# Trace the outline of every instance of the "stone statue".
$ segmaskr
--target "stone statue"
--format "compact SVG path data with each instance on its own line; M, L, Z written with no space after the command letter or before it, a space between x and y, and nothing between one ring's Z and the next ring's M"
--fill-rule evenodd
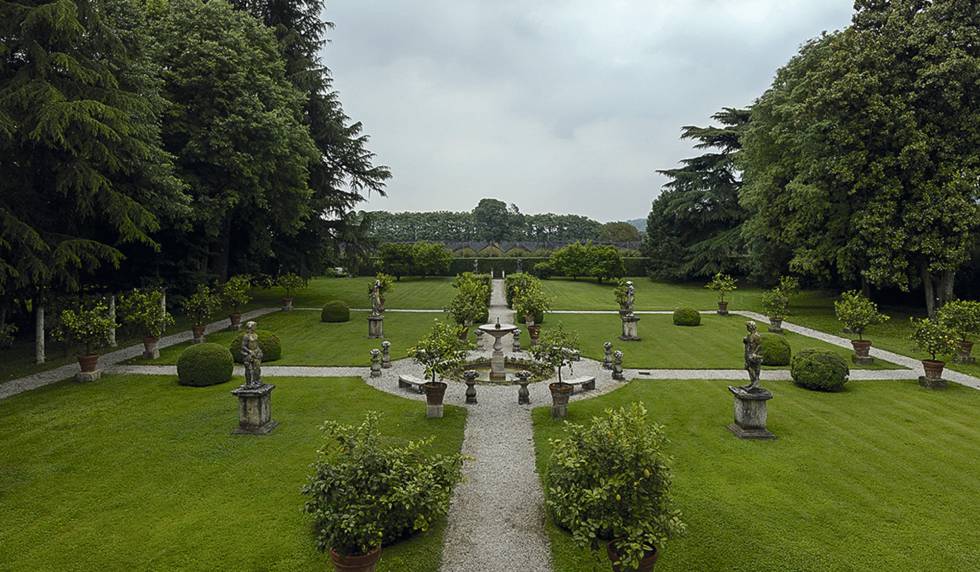
M753 391L762 389L759 384L762 361L761 350L761 337L757 331L757 324L753 321L747 321L746 326L748 333L743 339L745 368L749 374L750 384L741 388L749 391Z
M626 300L626 308L627 314L633 314L633 310L635 298L635 288L632 281L627 281Z
M381 294L381 284L380 280L376 280L371 290L372 311L372 315L379 316L384 313L384 306Z
M473 264L473 273L477 274L478 272L479 274L479 260L475 258L474 257Z
M523 272L522 263L522 259L518 257L516 264L516 271L517 273L521 273Z
M245 388L257 388L262 386L261 375L261 362L263 355L261 348L259 345L255 321L249 321L246 325L246 331L242 339L241 352L242 350L242 359L245 371Z

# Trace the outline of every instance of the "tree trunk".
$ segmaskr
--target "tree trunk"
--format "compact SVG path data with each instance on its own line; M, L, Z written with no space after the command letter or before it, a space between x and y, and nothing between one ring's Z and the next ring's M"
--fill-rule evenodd
M116 319L117 318L116 311L116 298L114 294L109 296L109 315L113 322L113 324L117 324ZM115 326L110 330L109 345L111 347L117 347L116 332L116 328Z
M211 271L218 276L220 281L223 282L227 280L229 275L231 236L231 215L229 214L223 224L219 235L210 249L210 259L209 263Z
M940 275L937 296L937 310L955 297L954 293L955 271L943 271Z
M923 264L921 271L921 276L925 298L927 313L930 318L935 317L936 307L935 289L932 275Z
M36 341L35 346L36 364L45 364L45 342L44 323L45 319L44 306L39 304L38 304L35 310L36 318Z
M865 276L861 275L861 289L862 295L869 299L871 298L871 287L870 283Z

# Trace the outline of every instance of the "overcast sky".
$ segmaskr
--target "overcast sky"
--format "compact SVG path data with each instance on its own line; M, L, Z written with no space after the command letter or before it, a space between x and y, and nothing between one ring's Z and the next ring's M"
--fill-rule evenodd
M374 197L362 207L368 210L469 210L484 196L517 204L523 212L576 213L607 221L645 217L665 178L655 172L694 154L689 142L678 139L681 125L705 125L720 107L748 105L769 86L774 74L808 38L848 25L852 0L531 0L329 0L326 17L337 25L323 54L348 115L363 122L379 161L392 169L387 198Z

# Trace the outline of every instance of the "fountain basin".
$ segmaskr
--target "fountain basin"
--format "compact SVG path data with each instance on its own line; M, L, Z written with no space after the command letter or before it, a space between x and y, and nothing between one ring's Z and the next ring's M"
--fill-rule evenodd
M554 376L554 368L529 359L506 357L504 361L503 378L492 376L491 371L491 358L479 358L468 360L447 373L443 378L463 382L463 372L471 369L478 372L477 382L487 384L511 384L517 380L517 372L524 370L530 371L532 375L530 379L531 383L547 380Z

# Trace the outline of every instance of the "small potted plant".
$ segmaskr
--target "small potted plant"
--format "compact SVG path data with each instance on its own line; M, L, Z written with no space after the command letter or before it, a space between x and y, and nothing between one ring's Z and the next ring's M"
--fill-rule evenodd
M109 308L104 302L98 301L89 306L76 309L64 309L60 315L60 323L53 332L54 337L62 341L70 341L82 344L85 352L77 357L81 373L90 373L96 371L99 355L98 350L108 345L112 333L116 325L109 313Z
M381 556L382 547L413 533L425 531L447 513L453 487L461 480L462 455L427 455L424 450L433 440L410 442L401 446L388 446L389 439L381 436L379 412L367 412L364 422L355 427L328 420L323 427L328 441L318 451L318 456L303 493L310 497L303 508L313 517L318 550L328 551L335 569L352 572L373 572Z
M524 287L516 289L514 299L514 311L520 316L524 316L527 327L531 340L531 347L537 344L540 334L540 325L537 321L537 317L541 316L550 309L550 304L539 282L529 281Z
M308 279L294 273L281 274L276 280L276 284L285 291L282 300L282 311L291 311L293 308L293 292L307 287L308 283Z
M444 374L453 369L462 362L470 346L465 340L461 340L458 334L458 327L453 324L442 322L436 319L429 333L418 341L414 347L410 348L409 354L417 363L425 368L424 374L426 379L432 378L422 385L427 401L429 416L441 418L443 402L447 384L439 381L437 376Z
M913 330L911 336L916 348L929 354L931 359L921 360L925 374L924 378L920 378L920 383L927 387L945 387L945 381L941 378L946 363L937 357L954 355L958 348L959 340L956 334L940 321L927 318L920 319L910 318Z
M953 360L960 363L975 363L975 358L971 355L975 339L980 333L980 301L955 300L947 303L940 309L938 315L939 321L955 333L959 339L959 346L957 354Z
M552 415L557 418L566 416L568 402L574 388L562 381L562 368L566 366L571 370L577 354L579 350L577 338L573 333L565 331L560 322L556 327L546 332L538 344L531 346L530 353L536 360L557 370L558 382L549 384L553 402Z
M624 316L629 313L628 302L628 286L629 288L628 280L624 278L618 278L614 292L614 297L616 302L619 306L619 310L620 316Z
M487 315L488 309L484 289L481 283L474 280L463 280L456 284L457 292L446 309L455 322L460 326L459 335L461 340L467 340L470 326Z
M220 299L207 285L201 284L197 288L193 294L185 299L182 305L184 313L192 319L192 324L193 339L194 343L203 343L205 340L205 332L206 326L219 306L220 304Z
M874 360L868 355L873 342L863 339L863 334L868 326L884 323L890 317L879 312L876 304L859 292L851 290L843 292L838 300L834 302L836 317L850 333L858 335L858 339L851 342L855 352L853 359L857 364L869 364Z
M789 296L778 286L763 293L762 298L762 304L770 323L769 331L776 333L782 333L781 325L789 304Z
M237 275L228 279L221 289L221 298L224 303L232 309L229 315L230 326L229 330L239 330L241 327L241 309L251 301L251 277L248 275Z
M607 409L603 415L593 417L590 425L567 424L564 438L552 440L553 449L545 477L547 495L546 504L557 526L570 531L575 542L596 552L604 545L614 571L651 571L667 539L683 534L685 527L671 497L672 478L671 459L665 452L667 442L662 426L650 422L643 404L633 403L629 408Z
M728 315L728 302L725 298L726 294L737 290L736 280L729 275L719 272L712 279L705 287L719 293L718 309L717 313L720 315Z
M163 292L156 289L150 289L142 290L136 289L120 297L119 304L124 323L134 328L142 335L144 347L143 357L149 359L155 359L159 357L158 342L168 326L175 324L173 317L163 306Z

